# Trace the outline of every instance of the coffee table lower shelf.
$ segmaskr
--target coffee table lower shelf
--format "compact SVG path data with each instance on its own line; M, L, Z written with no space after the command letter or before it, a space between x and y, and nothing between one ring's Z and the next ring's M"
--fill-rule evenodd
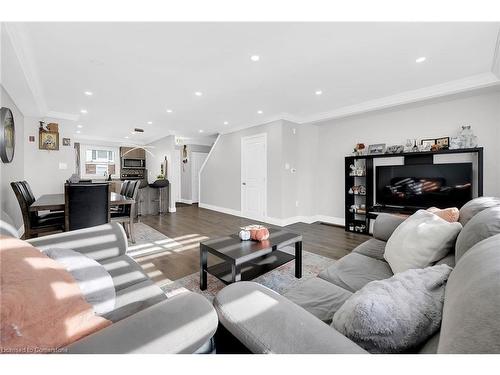
M295 256L278 250L276 250L271 253L244 263L241 266L241 281L249 281L286 263L295 259ZM223 262L207 268L207 272L221 280L225 285L232 283L232 273L231 262Z

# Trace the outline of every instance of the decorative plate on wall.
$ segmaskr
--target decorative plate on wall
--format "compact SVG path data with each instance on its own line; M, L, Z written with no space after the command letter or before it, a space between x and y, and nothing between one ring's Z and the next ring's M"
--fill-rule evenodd
M15 127L13 114L9 108L3 107L0 110L0 157L3 163L10 163L13 159L15 148Z

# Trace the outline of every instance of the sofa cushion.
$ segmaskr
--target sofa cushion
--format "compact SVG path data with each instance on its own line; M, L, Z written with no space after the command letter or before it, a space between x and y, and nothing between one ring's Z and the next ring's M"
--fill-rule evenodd
M117 257L100 262L110 274L113 280L115 286L115 290L119 291L135 284L140 283L149 279L141 267L130 257L126 255Z
M446 282L452 269L446 265L439 265L420 269L412 269L396 274L389 279L371 282L351 296L339 309L334 315L332 322L334 328L370 352L375 353L400 353L419 346L430 338L440 327Z
M438 353L453 353L457 354L478 353L500 353L500 326L499 322L500 300L500 233L481 241L463 255L452 272L446 287L442 324L438 349Z
M459 221L464 227L470 219L478 213L488 208L500 205L500 198L492 197L479 197L472 200L468 202L460 209L459 216Z
M93 306L94 312L98 315L102 315L114 310L116 295L112 277L101 264L85 255L69 249L54 248L52 249L47 249L43 251L47 256L63 265L66 270L70 273L77 283L86 301Z
M321 320L328 323L330 322L334 314L353 293L317 277L313 277L303 281L284 294L285 297L303 308Z
M111 312L103 316L114 322L116 322L136 313L146 308L162 301L167 298L161 288L154 284L152 280L147 280L140 283L132 285L127 288L123 288L116 293L115 309Z
M357 253L350 253L339 260L319 274L318 277L336 285L349 291L354 292L358 290L371 281L385 279L393 276L390 266L385 262Z
M394 231L400 224L406 220L407 216L401 215L396 215L384 213L379 213L374 223L373 233L373 237L383 241L387 241L390 237Z
M457 238L455 249L456 262L471 248L477 243L500 232L500 206L496 206L484 210L478 213L469 220Z
M448 254L452 248L459 233L462 228L461 224L456 222L450 223L434 214L424 210L419 210L402 223L394 232L388 241L385 250L384 257L389 264L394 273L402 272L410 269L423 268L430 266Z
M365 242L364 242L355 248L352 252L357 253L376 259L380 260L385 261L384 256L386 242L384 241L372 238Z

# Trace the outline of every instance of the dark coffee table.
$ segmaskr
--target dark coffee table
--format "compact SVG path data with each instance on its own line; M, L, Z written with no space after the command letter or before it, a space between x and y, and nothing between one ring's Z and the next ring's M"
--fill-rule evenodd
M302 236L298 234L278 229L269 229L270 235L268 240L260 242L252 241L241 241L237 235L233 235L204 241L200 243L200 289L204 291L207 287L207 273L214 275L223 282L227 284L243 280L251 280L294 259L295 259L295 277L302 278ZM224 260L224 262L208 267L208 252ZM290 245L295 245L295 255L291 255L278 249Z

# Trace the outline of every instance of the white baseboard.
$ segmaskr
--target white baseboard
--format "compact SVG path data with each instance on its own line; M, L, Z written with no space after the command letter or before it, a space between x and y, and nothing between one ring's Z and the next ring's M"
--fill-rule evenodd
M186 204L191 204L196 203L193 200L183 199L182 198L178 200L178 202Z
M280 218L266 217L262 218L252 217L246 216L241 213L241 211L218 206L211 205L203 203L199 203L199 207L235 216L242 217L250 219L264 222L270 224L282 227L301 222L302 223L311 224L318 221L341 226L344 226L344 218L333 217L324 215L300 216L296 216L282 219Z
M168 210L168 212L173 213L177 212L176 211L176 207L169 207Z

